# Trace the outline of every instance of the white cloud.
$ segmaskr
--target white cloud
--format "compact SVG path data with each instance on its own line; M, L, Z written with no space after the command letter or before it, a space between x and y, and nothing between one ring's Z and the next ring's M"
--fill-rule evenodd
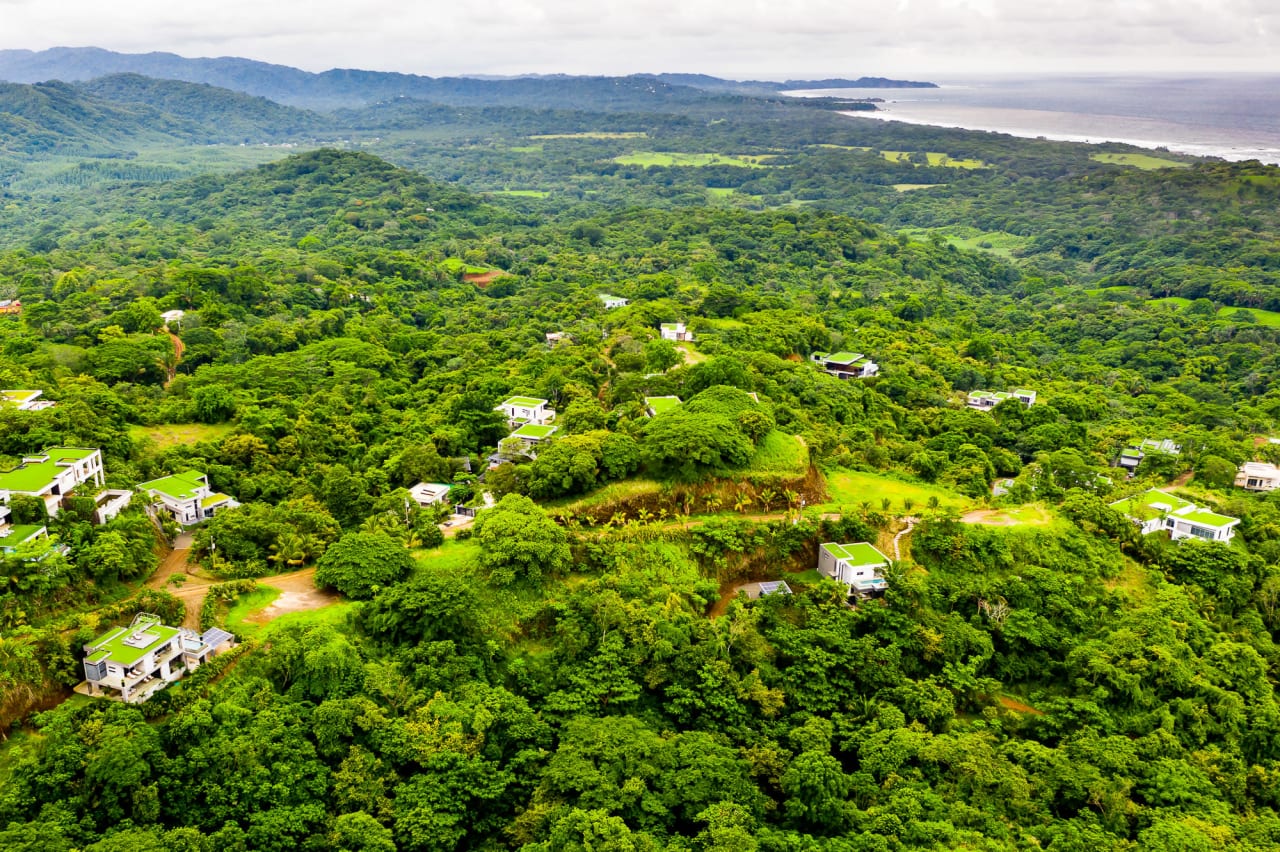
M419 0L264 2L260 0L118 0L110 5L86 0L1 0L0 47L29 48L91 44L124 51L168 50L186 55L238 55L318 70L334 67L360 67L430 74L548 72L609 73L682 70L749 76L890 74L920 77L938 73L1049 70L1276 70L1275 36L1280 35L1280 5L1273 0L839 0Z

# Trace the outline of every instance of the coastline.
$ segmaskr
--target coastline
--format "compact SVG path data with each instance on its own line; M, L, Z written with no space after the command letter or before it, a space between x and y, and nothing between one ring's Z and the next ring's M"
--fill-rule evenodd
M924 116L917 114L903 113L881 107L874 111L838 111L842 116L864 119L1004 134L1021 138L1050 140L1091 144L1116 143L1195 156L1218 158L1236 162L1256 159L1268 165L1280 165L1280 149L1261 145L1254 146L1232 145L1227 142L1190 142L1165 139L1133 138L1123 134L1116 135L1101 129L1093 133L1076 133L1039 127L1011 126L1007 123L963 119L952 116ZM1033 110L1003 110L1029 117L1038 115L1068 118L1075 114ZM1105 118L1105 116L1080 116L1087 119ZM988 113L997 110L987 109Z

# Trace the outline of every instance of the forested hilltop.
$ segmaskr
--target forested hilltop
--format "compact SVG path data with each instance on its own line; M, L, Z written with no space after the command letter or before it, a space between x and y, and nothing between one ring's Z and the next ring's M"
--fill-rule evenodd
M110 519L90 482L55 501L7 494L8 528L50 534L0 551L0 849L11 850L907 850L1262 850L1280 846L1280 497L1235 486L1241 464L1280 462L1280 297L1275 205L1280 169L855 120L772 96L686 92L643 110L629 94L578 105L456 106L405 98L334 112L310 112L207 86L128 76L0 90L14 134L0 214L0 388L40 390L0 400L0 475L52 447L101 449L107 494L144 490ZM239 645L135 705L72 692L94 661L83 649L140 614L234 636ZM184 530L152 505L155 490L204 476L217 509ZM874 595L817 569L830 544L884 554ZM229 132L271 134L273 147L206 144L220 117Z

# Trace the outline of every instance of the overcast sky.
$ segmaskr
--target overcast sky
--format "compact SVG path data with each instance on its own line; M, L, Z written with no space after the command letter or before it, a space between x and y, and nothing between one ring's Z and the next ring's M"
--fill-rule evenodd
M743 77L892 75L912 78L1037 71L1280 71L1280 0L787 0L355 0L16 0L0 0L0 47L36 49L93 45L128 52L169 51L188 56L242 56L319 71L338 66L425 74L610 73L693 71Z

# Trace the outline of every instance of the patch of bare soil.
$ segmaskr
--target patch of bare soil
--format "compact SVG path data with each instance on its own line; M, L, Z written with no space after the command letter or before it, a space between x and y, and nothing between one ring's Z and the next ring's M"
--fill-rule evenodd
M246 621L256 624L265 624L289 613L319 609L338 602L341 597L335 593L317 588L314 581L315 567L262 579L259 585L280 590L281 594L270 604L258 612L247 617Z
M500 270L491 270L484 273L466 273L462 276L462 280L467 283L472 283L481 288L485 287L489 284L501 277L505 277L510 273Z
M997 510L985 509L972 511L964 515L960 519L962 523L995 526L1016 526L1019 521Z

